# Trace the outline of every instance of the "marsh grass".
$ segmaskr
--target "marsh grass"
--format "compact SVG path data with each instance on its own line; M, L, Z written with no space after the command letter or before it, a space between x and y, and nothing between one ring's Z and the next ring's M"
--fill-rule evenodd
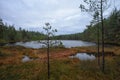
M67 59L69 58L61 59L56 59L50 60L50 80L118 80L120 79L119 74L120 76L120 68L119 70L120 65L119 63L120 59L119 55L118 57L110 58L112 59L106 58L106 64L105 73L101 72L101 71L97 64L96 60L90 61L89 60L85 61L81 61L77 59ZM11 65L10 64L6 65L2 65L0 68L0 80L48 80L47 77L47 63L45 60L44 62L38 61L32 61L30 62L22 63Z
M60 58L54 58L50 60L50 80L120 80L120 76L119 78L120 72L120 63L119 48L115 48L115 50L112 49L108 49L108 51L114 51L114 53L118 52L117 53L118 55L111 57L105 57L105 73L101 72L101 68L99 67L97 63L97 59L96 59L92 61L89 60L85 61L80 61L80 60L76 58L70 59L68 57ZM7 58L4 58L0 59L4 64L1 64L0 67L0 80L48 80L47 75L47 60L40 61L42 60L35 60L28 62L22 63L21 60L22 56L26 54L27 55L34 57L38 55L37 54L44 54L46 49L41 49L38 51L36 55L31 53L37 50L33 49L28 49L21 47L17 47L16 50L14 46L14 48L8 47L3 47L5 48L1 48L0 54L6 56L7 53L15 56L7 56ZM51 49L51 54L55 54L52 52L54 52L57 54L59 52L66 50L66 49L62 49L58 48L59 49ZM82 50L84 51L88 49L88 51L90 50L89 48L85 49L86 48L74 48L73 51L74 52L78 50ZM67 49L69 51L71 49ZM90 47L91 49L93 48L91 47Z

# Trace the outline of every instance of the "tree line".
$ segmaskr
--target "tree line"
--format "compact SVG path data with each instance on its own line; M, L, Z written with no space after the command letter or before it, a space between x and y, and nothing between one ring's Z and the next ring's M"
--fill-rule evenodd
M44 34L39 32L30 31L24 30L26 29L19 28L19 30L16 30L14 26L15 25L8 25L3 23L2 19L0 19L0 42L14 42L21 41L34 40L38 40L45 39L45 35ZM103 20L104 22L104 31L105 29L104 39L105 43L111 43L120 44L120 10L114 9L109 16L110 17L108 17ZM54 36L54 39L61 40L83 40L88 41L97 42L97 39L98 35L97 37L98 25L99 27L99 34L100 32L99 38L101 42L101 31L102 33L101 26L101 22L97 23L95 23L92 21L91 20L90 25L87 25L85 30L81 33L78 33L66 35L62 35Z
M115 44L113 43L118 44L120 44L120 10L114 9L108 17L103 20L104 24L104 34L105 32L104 37L104 39L105 43L109 43L113 44L111 43ZM101 33L102 31L101 26L101 22L97 23L95 23L92 21L91 20L90 25L87 25L85 30L81 33L72 34L68 35L62 35L56 36L56 39L71 40L83 40L88 41L97 42L97 41L98 34L97 36L98 29L97 31L99 25L99 31L100 35L99 36L101 42Z
M19 30L16 30L14 26L15 25L8 25L3 23L2 19L0 19L0 43L5 43L12 42L23 41L36 40L38 40L43 39L44 35L43 33L38 32L30 31L23 29L20 27Z

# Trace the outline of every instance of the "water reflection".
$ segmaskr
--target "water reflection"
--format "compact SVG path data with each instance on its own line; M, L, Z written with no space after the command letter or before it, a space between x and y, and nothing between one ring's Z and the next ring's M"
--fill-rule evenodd
M81 60L93 60L97 58L92 54L86 53L78 53L69 57L72 58L77 58Z
M26 62L34 60L29 58L31 57L26 56L25 55L22 59L22 62Z
M60 40L66 48L76 47L85 46L90 46L97 45L95 43L82 41L78 40ZM23 46L29 48L35 48L35 49L44 47L45 45L40 43L39 41L31 41L29 42L17 42L13 44L6 44L6 46L14 46L18 45Z

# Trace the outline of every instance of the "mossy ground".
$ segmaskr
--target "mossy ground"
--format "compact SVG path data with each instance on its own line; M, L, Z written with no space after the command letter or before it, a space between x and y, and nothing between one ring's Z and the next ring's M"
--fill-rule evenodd
M100 68L97 63L97 59L96 59L92 61L82 61L78 59L74 58L73 59L69 59L68 56L69 55L74 53L75 52L86 51L90 51L90 49L92 53L97 48L93 47L78 47L80 48L62 49L51 49L51 56L57 56L53 54L56 53L54 54L59 54L61 53L62 55L66 53L67 55L61 56L54 57L50 59L50 80L120 80L120 59L120 51L119 53L120 48L119 47L105 48L107 52L108 51L113 51L116 55L117 56L109 57L105 57L105 70L104 74L101 70L101 66ZM0 56L0 80L48 80L47 77L47 62L46 57L44 60L40 59L27 62L21 62L22 56L27 54L28 56L40 58L41 55L43 59L45 55L42 54L46 54L46 49L38 49L40 50L34 49L30 49L18 46L19 47L1 47L0 50L0 54L3 56ZM33 53L38 53L36 55ZM38 54L39 51L40 54ZM71 54L68 54L69 53Z

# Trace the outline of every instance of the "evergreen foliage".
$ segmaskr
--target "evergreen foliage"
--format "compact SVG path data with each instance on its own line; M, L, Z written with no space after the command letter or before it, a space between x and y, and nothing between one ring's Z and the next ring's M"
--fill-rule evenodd
M116 44L120 44L120 10L114 9L109 16L109 17L103 20L104 22L104 27L105 31L103 32L105 32L104 37L105 43L109 43L114 44L112 43ZM81 33L72 34L68 35L62 35L56 36L56 39L71 40L83 40L88 41L97 42L97 32L98 26L100 26L99 30L100 36L99 34L100 40L101 42L101 31L102 33L101 26L101 22L100 22L92 25L91 24L86 26L86 29Z
M12 42L23 41L36 40L43 39L44 35L45 34L40 33L40 32L28 31L24 29L20 28L18 29L20 30L16 30L14 26L15 25L8 25L3 23L2 18L0 21L0 43L5 43Z

